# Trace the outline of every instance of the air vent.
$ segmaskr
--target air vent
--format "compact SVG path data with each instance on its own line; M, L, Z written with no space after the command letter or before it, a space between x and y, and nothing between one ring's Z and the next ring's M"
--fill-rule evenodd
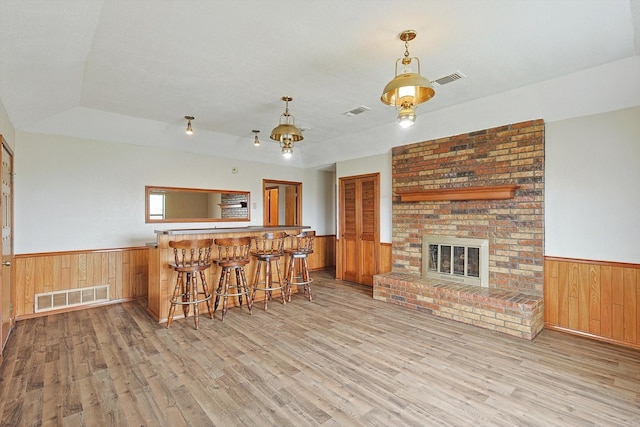
M345 112L343 114L349 117L351 117L362 113L371 109L371 108L364 106L360 106Z
M43 293L35 295L35 313L46 311L101 302L109 301L109 285L100 285L92 287L71 289L59 291Z
M463 73L462 73L458 71L456 72L451 74L437 79L431 82L433 84L440 86L447 84L466 77Z

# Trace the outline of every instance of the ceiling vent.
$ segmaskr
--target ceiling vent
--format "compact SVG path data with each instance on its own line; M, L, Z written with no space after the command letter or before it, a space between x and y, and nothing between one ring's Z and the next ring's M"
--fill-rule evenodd
M362 113L371 109L371 108L364 106L360 106L345 112L343 114L349 117L351 117Z
M464 74L459 71L456 72L451 74L437 79L431 82L433 84L440 86L447 84L466 77Z

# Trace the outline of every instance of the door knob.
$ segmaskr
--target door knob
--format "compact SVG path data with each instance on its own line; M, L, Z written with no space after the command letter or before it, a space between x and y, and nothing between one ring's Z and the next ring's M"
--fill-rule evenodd
M6 266L11 266L11 262L9 261L5 261L1 263L3 264L1 265Z

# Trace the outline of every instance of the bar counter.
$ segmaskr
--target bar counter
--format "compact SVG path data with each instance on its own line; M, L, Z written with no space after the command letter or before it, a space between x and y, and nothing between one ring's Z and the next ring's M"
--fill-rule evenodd
M248 226L244 227L154 230L158 241L154 244L149 244L149 282L147 311L159 324L167 321L170 305L169 301L174 289L177 273L167 265L174 260L173 250L169 246L169 241L174 241L209 238L244 237L255 237L267 232L283 231L289 234L297 234L302 230L311 228L307 226L276 226L272 227L258 226ZM220 274L220 268L215 264L205 272L209 290L212 294L218 286ZM251 261L245 268L248 284L252 285L257 262L252 257ZM204 319L208 318L204 302L200 309L201 315L204 314ZM281 261L281 270L284 276L285 270L285 261L284 257ZM174 319L183 317L181 310L177 310ZM258 292L257 301L261 300L264 296L264 292ZM274 292L274 302L278 303L279 292ZM259 309L262 305L258 305L255 309ZM243 304L243 311L247 308ZM232 299L229 302L231 308Z

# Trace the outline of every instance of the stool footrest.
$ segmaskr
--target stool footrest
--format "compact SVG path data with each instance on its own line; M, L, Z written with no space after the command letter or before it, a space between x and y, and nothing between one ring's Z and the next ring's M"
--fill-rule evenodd
M170 303L175 304L185 305L190 304L195 304L205 302L211 300L212 296L211 294L207 295L206 294L202 292L198 292L198 295L205 295L205 298L201 299L189 300L182 300L182 298L187 294L180 294L176 295L175 299L173 298L170 299Z
M214 295L219 296L234 296L249 295L250 291L251 290L246 290L248 291L240 291L235 293L225 292L220 292L216 291L215 290Z
M261 291L267 291L280 290L286 287L286 283L274 282L271 283L271 286L267 286L264 282L259 282L261 283L254 284L251 289L253 289ZM265 285L263 286L258 286L260 285ZM276 285L278 286L273 286Z
M295 281L293 280L289 281L289 284L292 285L307 285L313 282L313 279L311 278L307 281Z

